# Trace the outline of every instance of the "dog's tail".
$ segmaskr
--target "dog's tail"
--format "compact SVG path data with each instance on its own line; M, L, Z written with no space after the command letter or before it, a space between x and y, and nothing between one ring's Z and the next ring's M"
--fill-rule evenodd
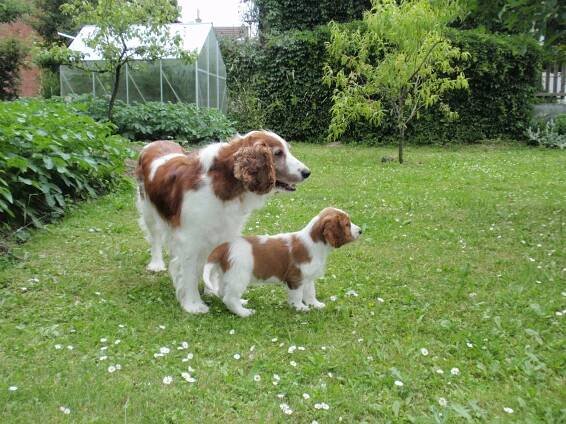
M205 285L205 294L211 294L220 297L220 274L221 272L219 264L216 262L207 262L204 267L203 274L203 278Z

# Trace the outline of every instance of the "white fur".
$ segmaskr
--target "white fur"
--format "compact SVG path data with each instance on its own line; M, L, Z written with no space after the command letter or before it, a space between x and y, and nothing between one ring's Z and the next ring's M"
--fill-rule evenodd
M198 289L198 282L208 255L213 248L222 242L235 240L241 233L243 227L252 211L263 206L270 194L260 195L247 191L241 196L229 201L223 201L215 195L210 178L206 175L219 151L227 143L215 143L199 150L199 160L203 170L202 181L198 189L185 192L183 199L181 213L181 223L179 227L174 228L161 217L147 195L139 196L137 204L141 216L140 224L145 231L151 246L151 260L146 269L152 271L161 271L166 269L162 254L163 247L168 246L171 259L169 268L178 301L188 313L207 313L208 307L202 302ZM175 153L155 159L151 165L149 179L153 178L159 167L174 157L182 155ZM290 154L287 156L289 163L300 162ZM287 145L283 139L283 146Z

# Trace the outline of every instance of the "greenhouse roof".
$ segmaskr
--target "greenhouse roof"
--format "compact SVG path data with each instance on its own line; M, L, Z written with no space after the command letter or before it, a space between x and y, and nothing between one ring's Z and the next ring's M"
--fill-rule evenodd
M194 51L198 54L205 43L206 39L212 28L212 24L206 23L183 24L177 23L166 25L167 30L171 36L181 35L183 49L187 51ZM99 29L92 25L87 25L82 28L68 48L85 54L85 60L103 60L100 52L85 45L85 39L89 37ZM138 38L129 40L127 44L128 48L135 48L141 45L140 40ZM165 59L170 57L162 57Z

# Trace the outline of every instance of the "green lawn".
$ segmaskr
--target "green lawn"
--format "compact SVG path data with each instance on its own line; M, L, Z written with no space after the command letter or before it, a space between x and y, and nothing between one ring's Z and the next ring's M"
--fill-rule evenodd
M247 297L257 314L245 320L233 316L218 300L205 300L213 306L207 316L190 316L179 308L168 275L149 275L144 269L149 257L148 246L137 227L132 188L81 206L62 221L34 234L31 241L13 250L17 260L0 262L0 414L3 422L135 422L320 422L427 422L566 422L564 318L566 313L566 154L560 151L511 147L411 148L407 150L408 165L382 164L379 159L395 149L296 145L293 152L313 169L313 176L293 194L276 196L248 222L247 232L264 234L299 229L323 207L332 205L345 209L365 231L362 240L331 253L326 277L318 283L319 299L328 305L324 310L301 314L288 309L283 288L270 285L250 290ZM180 375L191 366L197 382L187 383ZM153 357L163 346L171 350L162 357ZM294 412L286 416L279 405L285 403ZM118 363L122 368L110 374L108 367ZM165 376L173 376L171 385L162 383ZM70 409L69 416L60 410L61 405ZM186 340L187 350L176 349ZM325 402L329 409L314 408Z

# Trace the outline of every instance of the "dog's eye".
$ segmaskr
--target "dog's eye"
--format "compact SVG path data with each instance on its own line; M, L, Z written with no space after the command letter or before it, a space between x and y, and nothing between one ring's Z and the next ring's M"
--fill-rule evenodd
M283 155L283 151L281 150L276 150L274 153L275 156L281 156Z

